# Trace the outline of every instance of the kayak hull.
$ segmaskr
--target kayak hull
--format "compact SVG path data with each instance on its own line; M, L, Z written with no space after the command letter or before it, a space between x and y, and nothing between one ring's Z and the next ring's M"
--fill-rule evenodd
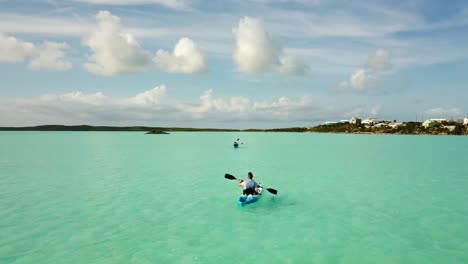
M239 206L245 206L249 204L255 203L260 200L260 199L262 196L263 189L264 188L260 187L256 189L258 195L241 195L237 198L237 202Z

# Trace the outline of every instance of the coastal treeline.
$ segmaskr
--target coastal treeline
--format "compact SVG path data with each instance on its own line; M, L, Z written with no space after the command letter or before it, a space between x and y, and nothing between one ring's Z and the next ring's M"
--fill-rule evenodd
M166 134L166 132L291 132L302 133L306 132L321 133L339 133L362 134L410 134L433 135L468 135L468 129L466 125L453 121L444 121L428 127L424 126L422 122L407 122L401 123L397 126L391 126L391 123L387 123L383 122L375 125L355 124L348 122L342 122L327 124L323 124L312 127L295 127L285 128L263 129L228 129L206 128L190 128L168 127L129 126L117 127L119 126L101 126L79 125L75 126L55 125L48 125L24 127L0 127L0 131L122 131L149 132L149 134Z
M58 125L39 125L41 126L18 127L0 127L0 130L7 131L133 131L137 132L160 131L181 131L179 132L188 131L208 131L218 132L231 131L238 131L240 130L227 129L205 128L189 128L167 127L159 127L137 126L101 126L79 125L74 126Z
M345 122L341 123L325 124L316 126L309 129L310 132L329 133L340 133L363 134L410 134L433 135L464 135L468 134L467 128L462 124L455 122L447 121L431 127L424 127L421 122L410 122L402 123L402 125L392 127L384 125L380 126L370 126L362 124L354 124Z

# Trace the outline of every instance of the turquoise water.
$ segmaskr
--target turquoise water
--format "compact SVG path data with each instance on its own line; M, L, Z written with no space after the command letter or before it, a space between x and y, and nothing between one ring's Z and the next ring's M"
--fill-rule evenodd
M133 132L0 132L0 263L252 263L396 263L468 263L468 137L435 136L348 135L275 133L175 133L168 135L149 135ZM223 179L226 172L242 178L251 170L256 180L279 191L277 198L268 193L257 203L240 209L235 202L240 190L235 181ZM232 149L232 142L239 137L243 143L239 149Z

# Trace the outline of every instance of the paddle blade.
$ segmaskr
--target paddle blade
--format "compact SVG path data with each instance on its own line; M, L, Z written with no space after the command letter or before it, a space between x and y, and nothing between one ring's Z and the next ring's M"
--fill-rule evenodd
M229 174L225 174L225 178L231 180L236 180L236 176L235 178L234 176Z
M277 195L278 191L276 189L268 188L267 187L267 191L275 195Z

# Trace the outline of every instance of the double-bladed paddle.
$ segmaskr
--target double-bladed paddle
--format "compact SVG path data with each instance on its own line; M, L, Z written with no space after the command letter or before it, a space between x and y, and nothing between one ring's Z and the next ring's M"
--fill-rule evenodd
M233 143L238 143L238 142L240 139L239 138ZM242 141L240 144L244 144Z
M267 191L275 195L277 195L278 191L276 189L270 188L266 188ZM234 176L230 174L227 174L226 172L225 177L227 179L232 180L236 180L238 179Z

